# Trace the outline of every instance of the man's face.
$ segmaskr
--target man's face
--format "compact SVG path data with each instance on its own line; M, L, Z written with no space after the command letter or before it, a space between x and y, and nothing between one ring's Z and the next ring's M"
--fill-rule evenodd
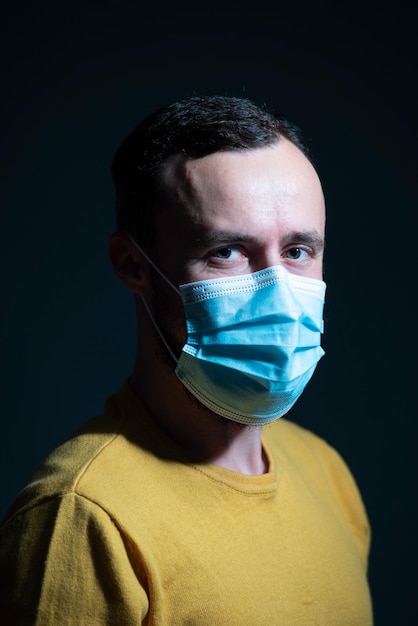
M324 242L325 216L324 196L318 176L307 158L289 141L283 139L273 146L241 152L220 152L199 159L187 160L179 156L173 158L165 173L165 181L170 190L170 206L164 207L158 215L156 224L157 242L154 257L163 273L176 285L203 280L250 273L275 265L281 265L291 273L321 280ZM179 296L157 277L154 308L160 327L176 352L180 351L186 340L184 313Z

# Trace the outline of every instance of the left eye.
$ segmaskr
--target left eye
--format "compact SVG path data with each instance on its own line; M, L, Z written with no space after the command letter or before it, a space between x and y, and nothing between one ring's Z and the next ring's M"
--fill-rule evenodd
M292 247L287 250L285 254L288 258L293 260L297 260L308 254L306 250L302 248L298 247Z

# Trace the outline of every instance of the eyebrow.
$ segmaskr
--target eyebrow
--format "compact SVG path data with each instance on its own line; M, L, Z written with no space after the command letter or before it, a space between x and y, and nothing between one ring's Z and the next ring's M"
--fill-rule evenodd
M208 232L202 231L197 232L191 247L216 247L220 245L226 245L236 243L252 243L256 244L258 241L256 237L250 234L243 232L219 231L214 231ZM281 245L288 245L292 243L296 244L306 244L310 245L318 251L324 250L325 244L325 239L317 230L310 230L308 231L293 231L287 234L281 242Z
M247 243L251 243L256 241L255 237L251 235L248 235L242 232L220 231L212 231L208 232L204 231L197 233L194 242L194 243L199 246L211 247L223 244L242 242Z
M285 242L292 243L305 243L310 245L319 251L324 249L325 245L325 238L318 231L314 230L308 231L294 231L285 237Z

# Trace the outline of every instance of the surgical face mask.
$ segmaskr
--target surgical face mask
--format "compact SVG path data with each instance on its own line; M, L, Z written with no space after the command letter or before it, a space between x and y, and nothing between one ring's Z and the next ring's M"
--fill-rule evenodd
M156 328L176 363L176 375L185 386L202 404L221 416L243 424L263 425L279 418L289 411L304 390L324 352L320 345L320 338L323 331L323 309L326 285L323 281L290 274L281 266L270 267L251 274L199 281L182 285L177 289L162 273L132 239L132 241L155 269L182 298L185 311L188 337L179 358L172 352L145 301L146 307Z

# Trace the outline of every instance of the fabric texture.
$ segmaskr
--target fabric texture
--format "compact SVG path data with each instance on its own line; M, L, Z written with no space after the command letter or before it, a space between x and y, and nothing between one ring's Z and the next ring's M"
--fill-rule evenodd
M178 625L239 626L366 626L372 624L372 611L366 572L370 535L366 513L354 479L340 456L319 437L283 418L263 429L263 446L270 463L270 472L260 476L246 476L214 465L194 463L156 427L127 383L106 404L104 415L94 419L48 457L9 510L0 530L0 613L3 625L125 625L174 626Z

